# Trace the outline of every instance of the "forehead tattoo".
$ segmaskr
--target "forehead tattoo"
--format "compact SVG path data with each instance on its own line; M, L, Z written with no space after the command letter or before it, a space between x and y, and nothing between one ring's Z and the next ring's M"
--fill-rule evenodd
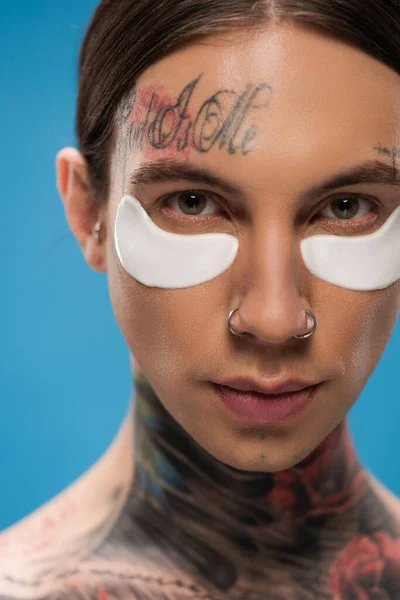
M220 89L204 100L199 109L192 111L194 102L198 106L198 86L203 74L201 74L183 87L177 98L171 97L162 86L135 86L121 104L117 113L117 121L119 128L119 139L116 152L116 162L122 169L122 190L125 190L127 156L131 151L145 149L146 145L157 150L170 150L169 156L180 154L187 159L191 150L201 153L207 153L215 147L232 155L239 153L246 156L251 150L251 143L257 135L257 128L254 123L257 119L257 113L268 106L272 95L272 88L266 81L247 85L243 90Z
M118 208L115 226L116 250L121 263L130 275L148 287L183 288L198 285L217 277L232 265L238 250L238 241L235 236L217 233L185 236L165 231L154 223L136 198L125 192L127 158L130 152L144 149L163 150L162 159L166 164L143 165L145 170L129 178L130 189L134 180L143 182L152 180L175 179L179 173L177 155L188 158L191 151L206 153L215 148L226 151L230 155L240 154L246 156L251 150L251 141L255 139L257 131L254 121L260 118L260 111L268 107L272 96L272 87L266 82L248 83L243 90L219 89L205 99L198 98L202 73L184 86L176 97L171 97L162 86L136 86L120 105L117 117L120 132L116 163L122 162L123 170L122 187L124 195ZM371 234L358 236L316 235L301 241L301 250L304 263L311 273L325 282L352 290L367 291L386 288L400 278L400 206L398 206L380 229ZM399 172L395 164L399 154L397 148L388 149L380 144L374 146L374 151L392 157L392 165L376 160L366 162L336 176L325 185L325 190L338 186L371 181L398 185ZM191 177L215 177L204 171L200 174L192 167ZM168 164L173 156L176 163Z

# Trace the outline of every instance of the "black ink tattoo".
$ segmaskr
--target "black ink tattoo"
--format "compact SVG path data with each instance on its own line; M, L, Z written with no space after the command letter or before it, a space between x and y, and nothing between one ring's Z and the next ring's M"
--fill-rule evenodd
M393 169L395 170L396 168L396 161L400 156L400 147L392 146L394 147L390 148L383 146L379 143L378 146L374 146L374 150L376 150L379 154L383 154L390 157L392 160Z
M31 587L32 600L336 600L400 600L400 526L368 482L350 444L346 427L343 423L314 451L303 461L288 471L273 473L256 473L239 471L221 463L202 449L167 412L145 378L141 376L135 378L135 424L136 462L134 485L116 525L101 545L75 570L59 573L56 593L45 596ZM0 596L0 600L16 600L17 594L13 597Z
M160 98L156 91L152 92L150 98L147 89L145 99L141 98L141 90L135 86L132 91L121 104L117 113L117 120L120 127L117 148L116 163L122 165L123 181L121 189L125 189L125 176L127 157L129 153L135 150L143 150L145 142L152 148L158 150L172 149L180 154L191 149L201 153L208 153L212 148L225 149L231 156L239 152L246 156L251 150L250 144L256 137L257 129L254 124L245 128L246 119L269 105L273 89L268 83L262 82L257 85L249 84L243 92L239 93L233 90L223 89L217 91L204 101L196 115L190 116L190 102L202 77L202 73L184 87L175 102L164 97ZM143 119L140 108L146 106L146 112Z

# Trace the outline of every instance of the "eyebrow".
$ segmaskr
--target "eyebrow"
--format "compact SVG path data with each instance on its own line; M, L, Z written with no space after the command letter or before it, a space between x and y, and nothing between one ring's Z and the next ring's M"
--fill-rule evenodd
M172 159L165 159L146 163L140 166L129 175L129 186L133 188L137 186L148 185L165 182L183 180L197 184L205 184L219 187L227 193L238 196L246 194L240 187L230 182L225 178L208 168L200 167ZM314 199L327 192L340 187L359 184L382 184L400 186L400 171L392 164L388 164L379 160L369 160L337 173L321 183L307 190L302 196L303 201Z

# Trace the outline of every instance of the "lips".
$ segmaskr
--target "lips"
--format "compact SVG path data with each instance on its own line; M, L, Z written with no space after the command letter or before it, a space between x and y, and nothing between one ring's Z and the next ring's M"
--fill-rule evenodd
M320 386L316 385L304 388L298 391L276 394L264 394L259 392L249 391L243 391L218 384L213 384L218 397L229 413L235 420L239 420L247 423L252 423L276 425L282 425L290 422L297 418L306 411L307 407L312 403L313 398ZM293 386L293 380L290 385Z
M214 382L226 387L245 392L257 392L266 395L274 395L285 394L299 391L315 385L320 381L308 379L292 378L262 380L245 377L237 377Z

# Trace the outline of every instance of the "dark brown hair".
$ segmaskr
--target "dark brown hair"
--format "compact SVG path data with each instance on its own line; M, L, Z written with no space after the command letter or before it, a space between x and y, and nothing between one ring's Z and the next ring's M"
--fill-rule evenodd
M203 36L235 30L265 27L266 23L279 22L284 19L316 27L361 49L400 73L400 0L102 0L95 12L84 37L79 59L79 89L76 122L76 130L79 147L87 162L92 196L99 205L107 203L110 181L109 162L114 138L117 108L142 72L168 52Z

